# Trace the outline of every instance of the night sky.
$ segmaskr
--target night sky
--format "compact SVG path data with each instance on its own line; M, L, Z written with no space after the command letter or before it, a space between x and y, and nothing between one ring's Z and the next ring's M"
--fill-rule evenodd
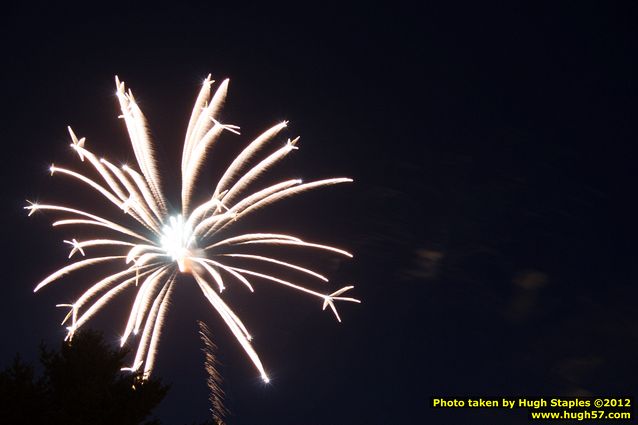
M331 187L282 202L260 214L244 228L287 232L349 249L356 257L347 261L310 251L292 257L319 263L335 288L352 283L362 305L341 304L341 325L316 299L255 279L255 295L232 282L226 296L255 336L255 346L273 381L264 386L246 355L190 278L180 280L159 349L156 374L173 387L155 414L165 424L186 424L207 419L208 395L196 319L210 324L217 345L230 424L529 424L525 411L442 411L429 408L431 396L636 395L638 368L638 329L635 232L636 159L634 146L638 139L638 10L628 2L427 3L417 7L396 1L383 5L303 4L293 7L206 2L193 7L175 4L133 9L121 2L94 6L5 6L2 26L2 236L3 244L0 367L8 366L16 352L35 363L40 340L56 348L65 333L59 323L65 313L54 304L72 301L96 277L95 270L70 276L33 295L34 285L65 262L69 249L60 241L79 235L70 228L50 229L55 214L42 212L26 218L25 199L64 203L115 214L111 205L62 176L50 177L46 170L51 163L84 169L68 145L67 124L87 140L87 148L118 163L135 160L114 98L116 74L132 89L148 120L172 203L177 206L182 142L194 100L206 75L232 79L222 121L241 126L242 137L226 134L212 151L200 180L201 200L244 143L281 120L291 120L284 137L301 136L300 148L264 178L268 182L303 176L306 180L348 175L355 184ZM125 324L132 293L124 293L90 323L116 345Z

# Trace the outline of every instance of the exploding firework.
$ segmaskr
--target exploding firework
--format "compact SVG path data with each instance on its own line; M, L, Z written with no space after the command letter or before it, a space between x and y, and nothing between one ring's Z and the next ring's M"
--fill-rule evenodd
M208 75L195 103L186 133L181 164L181 214L169 213L145 119L130 90L116 77L117 97L139 169L127 166L117 167L104 158L99 158L85 147L85 138L78 138L70 127L71 146L83 163L88 163L99 178L93 179L72 170L52 165L49 172L68 177L88 186L138 223L133 227L110 221L92 212L66 206L30 202L26 208L30 215L39 210L48 210L71 215L53 223L54 227L72 225L106 228L114 237L85 240L64 240L70 247L69 259L78 253L86 258L67 265L48 276L35 287L34 293L69 273L86 267L113 261L121 269L93 283L73 304L57 304L70 310L61 324L67 324L67 340L106 304L127 288L136 287L136 293L121 340L122 346L136 335L137 350L130 370L146 378L152 370L163 323L177 276L181 273L191 274L205 297L219 314L266 382L270 381L251 343L251 335L240 319L224 301L222 296L227 280L236 281L253 293L252 279L256 278L279 284L321 299L324 311L328 305L339 322L335 301L361 302L356 299L342 296L351 286L326 294L272 275L253 270L255 264L266 263L305 274L309 278L328 282L326 277L308 268L257 253L227 252L239 247L254 248L265 245L280 245L320 250L352 258L347 251L330 246L306 241L291 235L276 233L247 233L228 236L238 221L270 204L312 189L353 181L348 178L333 178L305 183L297 179L286 180L253 192L247 191L257 178L295 149L298 139L290 140L259 161L254 158L287 126L287 122L280 123L267 130L247 145L222 174L209 200L199 205L192 205L192 195L199 172L209 150L224 132L239 134L239 127L222 123L217 119L228 89L228 79L222 82L211 97L213 80ZM90 257L86 252L97 245L117 251L113 255ZM232 257L254 266L235 267L224 261Z

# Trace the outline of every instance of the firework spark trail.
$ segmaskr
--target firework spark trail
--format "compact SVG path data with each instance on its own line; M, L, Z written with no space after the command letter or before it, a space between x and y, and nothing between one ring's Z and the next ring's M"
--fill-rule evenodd
M143 218L147 226L151 226L155 233L160 233L159 223L150 210L150 208L143 202L137 201L143 197L138 190L130 181L123 172L105 159L101 159L101 163L105 164L124 186L130 195L122 204L122 209L126 214L131 209L132 209Z
M204 363L207 374L207 385L209 389L209 400L211 404L211 411L215 425L224 425L224 417L228 414L228 410L224 407L224 392L221 387L222 383L222 378L217 368L219 364L216 357L217 346L213 341L211 332L207 325L203 322L198 320L199 334L204 346L203 351L205 359Z
M259 260L277 264L287 267L292 268L316 277L328 283L328 278L318 273L303 267L293 264L275 259L273 258L256 255L245 254L231 253L227 253L225 254L219 254L219 256L224 256L240 258L247 258Z
M298 137L292 141L288 141L285 146L279 149L270 155L242 176L227 192L220 201L225 204L231 204L236 195L242 192L245 188L262 174L293 150L297 149L295 145L299 139Z
M225 190L224 189L241 169L260 148L267 142L277 135L281 130L287 126L288 122L285 121L274 126L265 132L248 145L235 159L227 169L215 189L213 197L215 197Z
M265 263L282 268L282 273L299 273L328 283L328 278L317 272L282 259L251 253L226 251L235 247L255 248L264 245L279 245L315 249L348 257L353 255L339 248L303 240L297 236L268 232L228 235L228 231L239 220L275 202L317 188L353 181L348 178L333 178L304 183L299 179L286 180L252 192L248 191L260 177L297 148L298 138L290 139L261 158L257 157L289 123L285 120L268 129L249 143L223 172L209 200L198 205L192 205L195 184L207 154L224 134L239 134L237 126L219 122L219 113L226 97L229 81L225 79L210 97L213 81L209 75L205 80L195 103L186 133L181 164L181 213L169 214L161 182L158 164L145 119L130 90L116 77L116 92L124 124L129 135L139 171L128 165L118 167L88 150L85 137L80 138L68 127L72 147L81 162L88 165L103 183L79 172L53 165L49 168L52 175L61 174L87 185L102 196L122 214L130 216L138 228L125 224L128 220L110 221L97 214L68 206L31 202L25 207L29 216L40 210L72 215L53 222L53 226L86 226L115 232L118 238L99 237L80 241L72 236L62 241L70 247L69 259L76 253L86 258L67 265L49 275L36 286L34 292L74 271L95 265L117 263L120 269L97 280L74 302L56 305L69 309L61 324L67 324L67 339L71 339L76 331L116 296L131 288L137 288L120 342L136 340L137 348L132 366L126 369L147 378L152 371L163 326L178 273L190 274L205 297L219 314L266 382L270 381L261 362L251 343L252 338L243 322L221 298L227 279L241 283L254 293L252 278L277 283L323 300L322 308L330 307L337 320L342 321L335 306L335 301L360 303L358 299L340 296L353 287L349 285L328 294L251 268ZM200 332L209 353L214 346L204 325L200 323ZM90 256L93 248L115 250L114 255ZM229 258L250 264L249 268L223 264ZM218 376L211 357L206 358L210 376ZM219 387L211 388L211 397L216 393L218 407L222 408Z
M166 312L169 305L171 292L173 285L173 278L171 278L166 285L168 288L166 293L161 299L157 313L153 321L150 316L146 323L151 323L151 338L149 344L148 353L145 364L143 377L148 378L152 370L154 363L163 324Z
M162 206L162 212L165 212L165 203L160 189L159 176L153 150L148 132L145 118L136 103L132 93L130 90L126 93L125 85L116 75L117 96L120 103L122 114L121 116L125 121L135 155L139 166L154 196L154 202Z

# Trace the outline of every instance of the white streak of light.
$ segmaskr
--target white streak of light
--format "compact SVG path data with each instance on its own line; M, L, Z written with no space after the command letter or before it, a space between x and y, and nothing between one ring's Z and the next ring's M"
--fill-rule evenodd
M272 258L255 255L229 253L227 254L220 254L220 256L224 256L233 257L254 259L273 263L277 264L294 269L298 270L316 277L328 283L328 280L325 276L303 267L282 261L278 260Z
M46 278L38 284L35 288L33 292L36 292L43 287L65 275L71 272L87 266L110 260L117 259L121 259L126 257L123 256L110 256L106 257L100 257L83 260L76 262L64 267L53 273Z
M238 325L228 313L229 309L221 299L207 284L205 280L200 277L197 273L193 273L193 274L203 293L229 327L231 331L240 343L259 372L264 382L269 382L269 379L258 356L249 341L243 333Z

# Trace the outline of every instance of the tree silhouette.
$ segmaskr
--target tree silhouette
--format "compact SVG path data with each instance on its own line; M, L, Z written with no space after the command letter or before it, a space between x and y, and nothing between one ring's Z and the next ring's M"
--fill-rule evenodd
M42 345L40 351L40 361L44 369L42 376L36 379L33 368L17 357L12 366L0 373L0 416L6 425L38 424L93 425L108 424L129 425L146 424L160 424L156 420L144 422L155 406L161 402L169 388L158 379L140 380L139 376L120 372L127 352L112 349L105 343L102 334L91 331L86 331L76 335L72 342L64 342L59 351L50 350Z

